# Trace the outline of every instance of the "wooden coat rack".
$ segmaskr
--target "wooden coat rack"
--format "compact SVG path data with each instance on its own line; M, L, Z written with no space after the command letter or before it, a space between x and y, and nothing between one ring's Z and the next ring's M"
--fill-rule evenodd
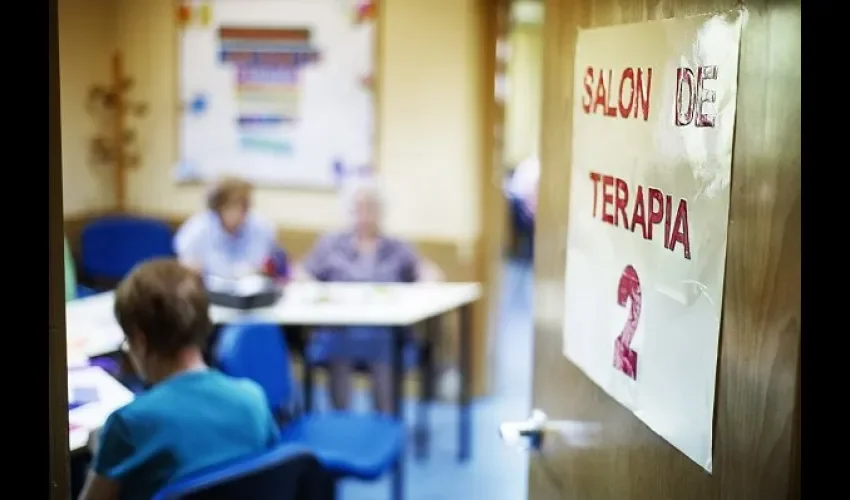
M111 83L107 86L96 86L90 89L88 107L90 112L99 122L103 132L92 139L91 150L93 163L111 166L113 170L115 191L115 208L119 211L126 210L126 198L127 170L139 166L140 158L135 130L127 126L128 118L139 118L147 113L147 104L139 101L130 101L127 97L135 82L124 73L123 58L119 51L112 56L111 73Z

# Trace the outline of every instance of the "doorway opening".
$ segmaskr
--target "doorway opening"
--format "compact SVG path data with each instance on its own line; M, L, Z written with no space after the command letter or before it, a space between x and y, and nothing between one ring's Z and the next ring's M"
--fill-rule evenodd
M497 394L509 395L526 413L530 404L533 292L533 229L536 206L537 180L539 174L538 149L540 130L542 55L543 2L538 0L513 0L509 5L507 26L497 43L496 88L496 100L500 111L497 115L496 129L503 132L497 135L500 152L504 188L509 214L503 247L505 269L502 278L499 330L495 350L497 373L494 387Z
M540 133L544 3L540 0L513 0L504 4L496 48L495 117L496 145L503 190L508 214L502 244L503 265L497 324L492 353L493 367L493 391L498 407L493 413L497 419L493 424L527 419L531 410L532 366L533 348L534 216L536 212L537 179L539 175L538 148ZM504 450L499 454L500 468L510 475L516 498L525 498L527 485L528 455L503 445Z

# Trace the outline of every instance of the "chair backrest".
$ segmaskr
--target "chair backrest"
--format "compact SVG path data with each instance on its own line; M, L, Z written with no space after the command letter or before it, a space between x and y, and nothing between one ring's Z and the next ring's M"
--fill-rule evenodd
M151 258L173 256L173 232L169 225L160 220L123 216L108 216L96 220L88 224L81 232L80 245L80 263L82 271L89 277L100 279L120 280L138 263Z
M256 382L263 388L271 409L279 415L288 413L293 403L293 387L292 372L288 347L283 336L284 332L276 325L260 323L236 323L225 326L220 332L213 353L215 362L220 370L231 376L247 378Z
M334 481L332 477L309 451L302 447L284 443L269 451L250 457L211 468L175 481L158 492L153 500L332 500L334 496Z

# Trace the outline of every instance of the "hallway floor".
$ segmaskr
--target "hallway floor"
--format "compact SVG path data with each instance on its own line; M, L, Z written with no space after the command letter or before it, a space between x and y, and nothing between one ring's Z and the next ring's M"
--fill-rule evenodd
M523 500L526 495L527 471L527 458L524 452L503 445L498 434L498 425L505 420L520 420L528 417L530 410L532 342L532 271L528 264L507 263L504 271L499 324L494 355L498 367L493 394L488 398L477 401L474 408L473 459L462 465L456 461L457 447L457 411L455 405L448 403L435 404L431 414L432 444L430 459L419 462L411 455L406 462L406 500ZM340 500L384 500L390 497L389 477L374 483L347 481L341 485Z

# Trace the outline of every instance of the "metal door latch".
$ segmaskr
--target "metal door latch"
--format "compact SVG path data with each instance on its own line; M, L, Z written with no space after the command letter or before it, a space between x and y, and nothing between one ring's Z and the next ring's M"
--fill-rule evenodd
M525 449L540 450L543 440L548 419L545 413L539 409L534 409L530 418L524 421L514 422L504 422L499 427L500 438L509 446L516 446Z

